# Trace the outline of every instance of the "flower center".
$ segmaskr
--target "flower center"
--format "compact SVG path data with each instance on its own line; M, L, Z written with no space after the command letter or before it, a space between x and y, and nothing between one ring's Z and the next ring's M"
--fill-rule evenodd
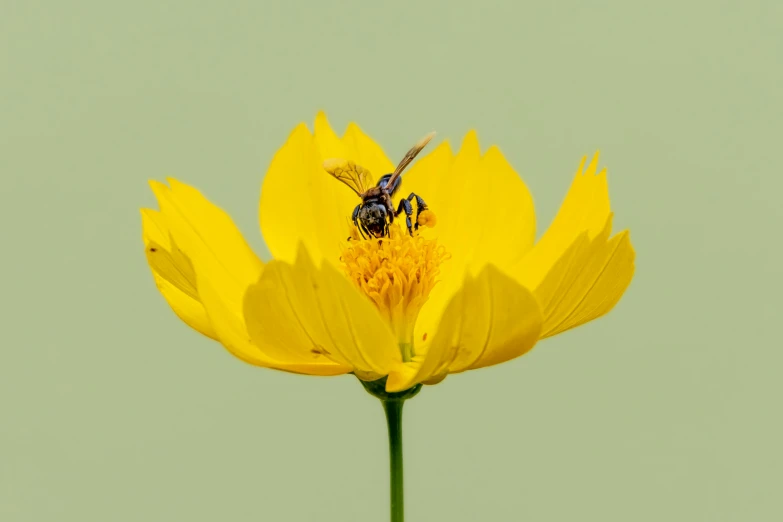
M415 354L413 339L415 322L421 309L435 284L441 263L450 257L443 246L439 246L436 240L424 238L415 231L413 237L395 221L389 228L389 237L362 239L353 227L351 239L344 246L341 257L346 275L371 299L397 336L404 362L412 360Z

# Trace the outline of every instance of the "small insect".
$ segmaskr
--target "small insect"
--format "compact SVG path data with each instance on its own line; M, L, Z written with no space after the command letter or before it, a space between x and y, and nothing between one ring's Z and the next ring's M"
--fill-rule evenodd
M355 207L351 219L364 239L367 236L379 238L389 235L389 226L400 213L405 212L407 229L411 235L419 228L418 218L421 213L428 208L424 200L414 193L401 200L395 212L391 197L399 190L402 180L401 175L404 170L436 134L431 132L419 140L405 155L393 172L382 176L374 187L370 185L371 173L366 169L350 160L338 159L329 159L324 162L323 167L330 174L350 187L363 201ZM414 225L411 219L413 211L411 202L415 199L417 204L416 220Z

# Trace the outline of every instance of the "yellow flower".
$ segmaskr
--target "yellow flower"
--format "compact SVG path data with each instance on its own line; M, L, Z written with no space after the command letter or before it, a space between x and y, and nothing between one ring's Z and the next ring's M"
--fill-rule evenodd
M597 170L597 155L586 165L583 159L560 211L541 239L535 243L535 215L530 192L496 146L481 154L475 132L467 133L457 154L444 141L406 170L396 199L414 192L425 200L429 209L416 218L420 231L408 234L401 214L385 239L362 239L349 218L360 198L324 170L325 159L343 158L367 169L375 179L394 170L394 165L376 143L352 123L341 138L334 133L323 113L317 114L313 133L301 123L274 157L262 184L259 227L274 259L265 263L251 250L229 216L193 188L170 178L167 184L150 182L161 210L142 209L144 244L156 285L174 311L189 326L224 345L236 357L257 366L310 375L356 374L363 381L386 379L386 392L407 390L419 383L433 384L454 373L501 363L527 353L538 341L605 315L618 302L634 275L634 253L627 230L613 236L605 170Z

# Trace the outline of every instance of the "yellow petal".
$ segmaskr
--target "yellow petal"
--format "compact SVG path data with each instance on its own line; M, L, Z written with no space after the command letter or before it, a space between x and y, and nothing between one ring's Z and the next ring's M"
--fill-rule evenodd
M428 302L421 311L416 328L416 338L431 337L448 301L461 286L466 269L475 275L489 262L508 272L520 261L533 245L536 222L532 198L523 181L509 164L498 148L493 146L482 156L475 131L465 135L460 151L454 156L446 143L442 145L416 163L404 177L402 194L407 196L409 189L422 196L437 216L437 229L422 232L434 236L452 256L442 267L438 285L433 289Z
M424 199L440 218L440 226L436 233L439 241L452 256L451 265L460 278L475 252L483 229L487 223L483 218L484 206L489 204L488 198L488 178L481 168L481 156L476 133L472 131L465 136L461 148L454 159L446 179L442 185L436 189L440 194L421 194Z
M179 247L190 259L197 273L203 268L209 271L212 285L222 290L227 288L232 293L241 295L245 288L259 277L263 264L248 245L230 217L221 209L211 203L196 189L173 179L168 178L171 188L154 181L150 183L161 210Z
M587 231L579 236L551 268L535 292L544 310L545 319L542 338L554 335L599 317L611 310L620 299L633 277L635 256L627 230L610 238L611 228L611 215L600 234L591 240Z
M317 361L330 361L368 380L379 378L401 363L401 356L392 332L369 301L341 274L326 262L318 270L302 247L294 265L275 260L268 265L259 281L248 290L245 300L245 319L251 339L270 356L299 363L311 363Z
M332 158L351 160L370 170L373 181L383 174L375 169L388 171L390 163L380 148L355 125L351 125L342 139L337 137L322 112L316 116L314 136L303 123L294 130L288 140L274 157L263 181L260 205L260 225L266 243L275 258L292 263L296 260L298 246L301 241L317 264L324 259L334 264L339 263L340 244L348 237L350 220L353 210L361 201L351 189L328 174L323 167L323 161Z
M314 136L316 145L322 159L335 157L344 158L348 155L346 146L333 130L324 112L320 111L316 116L314 126ZM354 158L345 158L349 160Z
M164 218L160 213L150 209L142 209L142 226L146 257L157 287L177 316L194 329L208 337L216 339L216 335L211 325L197 290L195 273L191 262L171 240L169 230Z
M504 270L522 257L533 247L536 231L536 219L533 200L527 187L519 175L508 162L498 147L492 146L487 151L482 159L482 174L487 177L488 191L487 200L483 203L474 200L475 210L474 220L483 221L477 251L472 259L474 268L491 263Z
M261 229L265 242L274 258L293 262L296 256L297 241L302 241L311 253L317 258L321 257L320 241L315 233L322 202L327 205L331 204L326 197L316 199L315 194L318 190L323 190L325 180L317 175L319 155L310 132L304 124L300 124L293 131L284 145L274 156L263 180L261 192L259 216ZM337 232L325 224L323 231ZM323 178L328 177L324 171Z
M599 157L598 152L585 169L586 158L582 160L568 193L555 219L541 239L527 255L509 271L525 286L532 289L541 304L545 319L541 337L551 336L605 314L617 303L632 279L634 268L634 253L627 231L611 237L611 213L605 169L598 172L597 166Z
M198 295L216 337L232 354L247 362L261 366L279 367L291 362L276 360L259 353L259 349L250 344L242 318L243 296L248 287L257 281L263 271L263 264L249 247L229 216L223 211L212 204L195 189L174 180L169 180L172 188L157 182L150 183L157 198L171 238L191 262Z
M582 233L586 232L589 239L596 237L603 229L611 211L605 169L597 172L599 154L596 153L589 165L584 168L586 157L581 163L565 199L552 223L533 249L508 271L523 275L525 285L532 289L539 285L548 271Z
M411 166L410 172L404 175L400 195L405 196L412 191L421 196L438 217L437 237L457 261L454 265L460 279L465 266L474 266L476 272L490 262L502 268L517 260L532 247L535 235L535 215L532 198L523 181L510 165L497 147L492 146L482 157L476 133L472 131L465 136L458 154L454 156L446 142Z
M351 369L332 362L323 358L315 358L311 361L302 361L296 358L286 357L281 359L270 356L266 351L268 345L255 345L250 338L242 313L238 313L228 305L221 294L210 283L208 278L199 278L199 284L200 294L205 307L209 312L209 316L219 339L229 352L238 358L250 364L300 374L327 376L347 373Z
M542 324L542 316L537 300L528 290L493 266L488 264L477 277L468 276L462 287L448 303L433 340L426 354L416 363L408 364L406 369L393 373L387 382L387 391L399 391L409 388L419 382L435 383L443 379L446 372L455 373L501 363L525 354L533 347L539 338Z
M445 330L441 341L437 334L432 343L444 342L456 347L455 357L448 367L450 373L454 373L498 364L520 356L531 350L539 338L543 319L538 302L530 291L492 265L488 265L475 279L469 279L463 288L455 297L453 306L448 307L440 331Z

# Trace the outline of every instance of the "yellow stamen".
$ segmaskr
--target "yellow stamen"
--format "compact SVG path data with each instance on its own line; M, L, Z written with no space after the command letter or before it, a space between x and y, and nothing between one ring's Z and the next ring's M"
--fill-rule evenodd
M415 356L413 340L414 326L420 310L427 300L439 273L440 264L449 258L449 254L433 239L426 239L415 232L412 237L396 222L390 226L390 237L381 238L361 239L354 228L352 238L344 247L341 257L346 275L370 298L397 335L404 360L409 362Z

